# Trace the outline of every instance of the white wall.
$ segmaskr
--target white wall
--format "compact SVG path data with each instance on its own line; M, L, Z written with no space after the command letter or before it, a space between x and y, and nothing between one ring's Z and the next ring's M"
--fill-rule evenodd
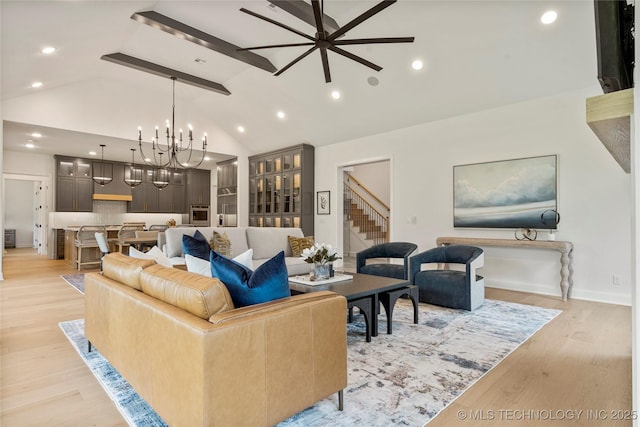
M460 236L513 238L513 230L454 229L452 219L452 169L453 165L554 154L558 154L558 209L562 217L555 239L571 241L574 245L574 278L572 297L627 304L631 302L631 259L629 251L631 227L630 176L624 173L585 123L585 98L601 93L599 86L588 89L426 124L316 149L315 181L318 188L331 190L333 207L331 216L315 216L315 235L317 240L342 245L342 233L339 215L342 210L339 187L342 178L337 169L345 165L361 163L367 159L387 157L391 159L391 240L415 242L421 251L435 246L436 238L440 236ZM485 268L481 272L488 285L560 296L559 255L555 252L521 249L485 248ZM616 287L612 284L612 274L621 275L622 284ZM412 216L417 216L417 224L411 224L406 219Z
M390 185L390 181L388 178L390 174L390 162L386 161L379 162L375 162L357 165L353 167L352 175L377 197L386 204L390 205L390 196L391 192Z
M34 183L31 181L11 180L7 180L5 184L5 199L7 203L5 211L5 229L16 229L16 248L22 248L33 247L34 229Z

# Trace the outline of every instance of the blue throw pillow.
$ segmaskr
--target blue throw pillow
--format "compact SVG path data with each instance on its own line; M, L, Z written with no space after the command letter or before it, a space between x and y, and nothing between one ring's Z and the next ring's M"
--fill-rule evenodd
M291 296L288 280L288 274L283 251L261 265L254 271L211 250L210 258L212 277L219 278L226 286L236 307L241 307L270 301Z
M186 235L182 235L182 247L184 255L188 254L202 259L209 260L210 255L209 254L211 250L208 242L204 235L197 230L196 231L193 237Z

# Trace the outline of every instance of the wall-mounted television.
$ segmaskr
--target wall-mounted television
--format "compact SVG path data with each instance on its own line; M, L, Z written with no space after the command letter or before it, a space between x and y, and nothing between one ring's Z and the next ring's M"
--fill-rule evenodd
M633 87L633 70L635 58L634 49L634 6L625 0L594 0L597 59L597 73L599 81L604 93L608 93Z
M454 198L454 227L532 229L556 229L559 218L557 207L557 155L544 156L453 166Z

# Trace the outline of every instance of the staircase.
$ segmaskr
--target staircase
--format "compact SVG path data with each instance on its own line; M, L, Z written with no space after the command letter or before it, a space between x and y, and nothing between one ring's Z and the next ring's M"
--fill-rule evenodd
M344 214L346 219L350 222L351 234L356 236L364 248L388 241L388 226L390 211L388 206L366 188L355 177L350 176L349 180L344 182ZM357 253L357 248L353 248Z
M387 231L383 229L383 225L379 224L366 212L355 203L352 201L349 208L350 212L349 220L350 218L352 228L358 228L353 232L364 234L364 239L372 241L371 244L376 244L388 241Z

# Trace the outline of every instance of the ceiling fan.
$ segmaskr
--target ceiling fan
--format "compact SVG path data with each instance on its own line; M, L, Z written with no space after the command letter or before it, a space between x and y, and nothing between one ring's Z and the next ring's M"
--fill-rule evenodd
M349 45L387 43L410 43L414 41L414 37L361 38L357 39L339 39L348 31L395 3L398 0L385 0L360 15L343 26L330 33L324 23L323 0L311 0L316 29L315 37L308 35L291 27L259 14L243 8L239 10L248 14L278 26L306 38L309 42L259 46L237 49L241 51L296 46L311 46L310 48L278 71L273 75L278 76L317 49L320 53L323 66L326 83L332 82L327 54L327 50L331 51L378 71L383 68L365 59L340 48L339 46ZM283 8L287 12L292 12L287 8Z

